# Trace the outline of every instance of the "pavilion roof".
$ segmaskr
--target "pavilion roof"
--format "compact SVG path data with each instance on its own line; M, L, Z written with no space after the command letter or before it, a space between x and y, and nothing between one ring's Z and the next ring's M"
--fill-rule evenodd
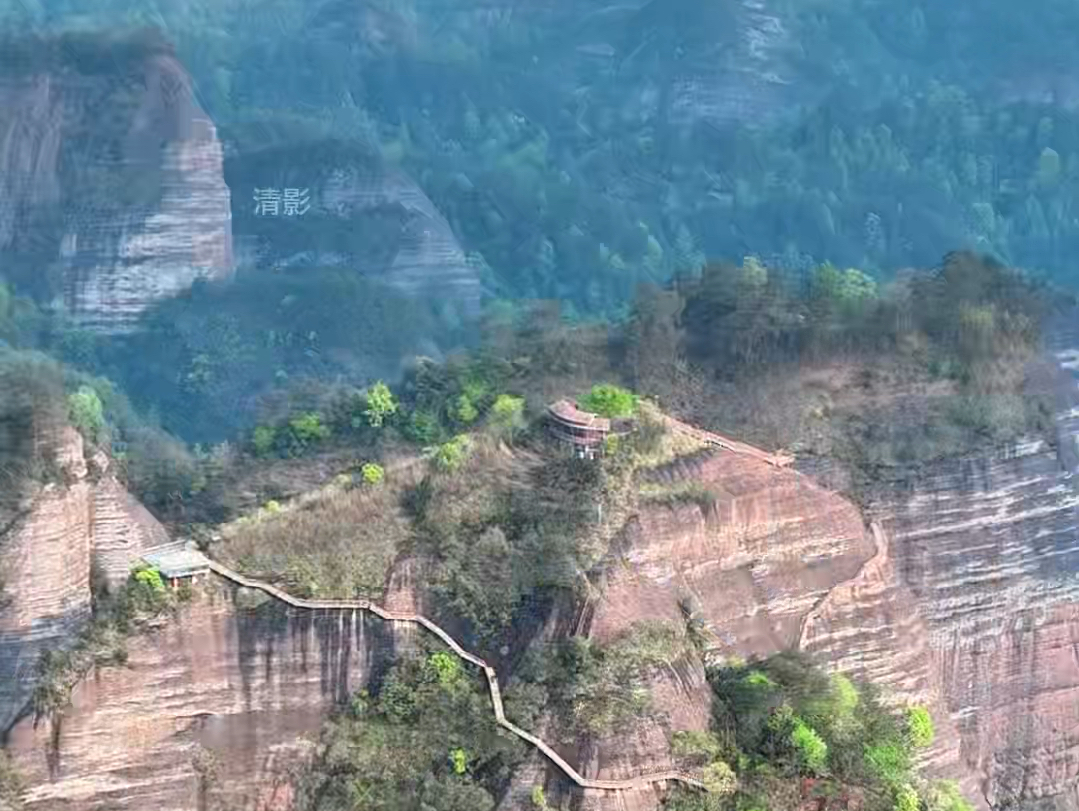
M610 431L610 420L590 412L579 409L576 403L567 399L562 399L548 406L549 413L562 423L598 431Z
M149 565L155 568L167 579L175 577L184 577L204 572L209 568L208 560L204 555L195 549L176 544L171 544L165 546L149 549L143 552L142 557Z

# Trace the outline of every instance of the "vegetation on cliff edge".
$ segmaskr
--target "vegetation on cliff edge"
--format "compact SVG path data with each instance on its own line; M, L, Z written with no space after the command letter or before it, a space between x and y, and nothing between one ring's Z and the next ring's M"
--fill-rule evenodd
M522 743L500 731L495 723L486 686L452 654L431 649L424 655L409 655L397 662L373 692L361 691L323 727L315 762L298 782L296 811L352 811L357 808L381 811L411 811L418 807L435 811L493 811L515 768L527 751Z
M960 796L954 784L929 781L916 766L917 754L933 743L933 723L925 707L914 706L899 710L885 706L872 684L857 684L840 674L827 675L801 654L786 653L750 663L736 662L710 669L708 678L713 690L713 721L711 730L678 732L672 737L672 752L685 767L701 769L712 789L707 795L678 789L665 804L666 811L787 811L806 808L828 810L855 807L868 811L971 811L973 807Z

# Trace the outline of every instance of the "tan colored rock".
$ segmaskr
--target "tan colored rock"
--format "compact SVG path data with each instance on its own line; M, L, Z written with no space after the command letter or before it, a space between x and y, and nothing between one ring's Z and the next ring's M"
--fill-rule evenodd
M926 624L932 666L951 717L960 734L962 762L978 776L982 792L995 807L1020 798L1061 797L1065 808L1079 808L1074 798L1079 779L1079 729L1075 707L1079 706L1079 663L1074 650L1079 635L1079 584L1073 575L1079 568L1079 546L1075 543L1079 497L1054 448L1036 440L989 456L947 462L923 468L903 492L896 488L877 505L893 540L891 552L900 579L913 594Z
M0 565L3 569L6 595L5 605L0 609L0 729L6 729L26 704L32 690L36 664L41 650L62 644L90 614L91 518L92 488L82 454L82 438L72 429L63 429L55 456L63 477L72 483L53 482L33 489L17 519L0 540Z

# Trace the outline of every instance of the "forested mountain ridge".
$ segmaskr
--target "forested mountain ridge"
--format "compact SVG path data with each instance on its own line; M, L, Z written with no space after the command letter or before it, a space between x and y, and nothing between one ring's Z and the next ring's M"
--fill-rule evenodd
M930 263L946 251L966 246L993 251L1008 261L1065 278L1075 233L1076 137L1069 110L1074 60L1051 33L1076 25L1072 9L1048 2L1022 12L1006 4L890 7L870 2L568 4L514 8L417 2L324 3L299 7L280 1L254 4L98 7L81 17L77 3L44 3L35 22L61 28L120 20L161 25L196 78L198 93L233 153L330 136L375 145L418 180L466 247L491 266L494 292L510 297L561 297L585 312L614 312L626 301L635 281L660 279L707 256L736 258L753 253L797 267L826 260L879 273ZM7 14L13 23L27 12L16 5ZM302 153L291 168L302 176Z
M798 276L825 262L859 269L880 283L904 267L928 267L949 251L968 246L1066 283L1079 227L1073 201L1079 185L1079 139L1070 110L1073 59L1051 34L1078 23L1069 7L1047 3L1021 13L1008 4L891 7L871 2L756 2L496 5L466 6L432 0L299 4L274 0L217 4L11 4L1 16L11 37L74 31L92 38L101 27L148 26L175 47L193 78L194 97L217 125L232 203L240 269L232 294L195 293L144 315L140 338L118 343L66 333L66 357L139 391L140 402L189 439L220 441L228 432L249 424L258 399L291 378L339 375L393 375L408 352L431 353L471 340L468 324L478 300L559 299L568 318L626 315L637 284L697 270L707 258L739 261L749 254ZM307 186L314 210L296 221L260 219L251 213L257 187ZM317 328L303 302L331 290L342 311ZM44 284L15 266L4 273L40 298ZM101 39L106 61L124 49L121 36ZM353 333L344 312L358 310L367 328ZM134 371L123 360L135 353L154 361ZM118 107L100 126L104 135L125 115ZM1003 37L1003 30L1030 32L1026 38ZM420 300L402 301L402 288Z
M214 555L299 595L382 599L389 609L430 616L507 675L507 716L555 741L581 774L603 780L670 768L682 758L710 767L721 791L717 807L806 808L866 801L862 808L964 808L956 792L916 780L895 718L844 731L822 725L828 714L772 687L733 658L796 647L930 708L939 736L928 757L932 775L963 779L965 796L1005 809L1038 797L1065 797L1073 777L1054 755L1077 745L1065 723L1079 674L1055 653L1071 629L1071 492L1050 444L1056 423L1037 389L1027 392L1027 366L1039 364L1052 295L1008 267L955 253L939 267L878 290L864 274L825 266L801 286L755 261L710 267L666 290L644 291L625 325L572 325L544 307L522 323L488 322L481 351L443 364L419 360L400 385L334 390L265 421L239 441L184 457L127 414L103 382L69 372L68 419L103 448L130 436L120 468L177 531L198 537ZM312 808L348 807L361 795L403 809L420 800L441 809L574 805L579 797L554 773L521 763L521 752L493 735L482 693L445 687L427 656L400 661L388 677L383 656L406 651L358 616L291 618L238 593L211 591L175 607L178 624L132 639L127 668L110 669L112 634L85 637L101 678L70 680L64 657L48 658L43 695L57 698L60 726L16 725L13 752L31 782L30 807L63 797L79 808L89 779L102 799L134 791L128 766L170 777L143 785L131 800L191 796L193 785L220 800L294 783ZM812 397L772 404L793 434L831 432L804 452L856 473L851 489L897 531L872 543L856 505L801 474L738 453L713 452L666 433L653 408L619 387L588 382L624 376L711 424L734 421L737 436L762 422L714 374L732 378L744 398L765 398L774 371L793 376ZM609 445L603 463L578 463L546 446L541 416L547 402L577 391L584 407L616 415L638 412L638 431ZM280 725L283 715L310 730L326 708L352 695L352 704L328 725L311 771L281 775L278 768L311 762ZM648 788L632 798L641 808L694 808L700 797L673 797ZM983 477L957 477L937 461L950 453L989 470ZM126 749L111 707L124 703L123 730L151 729L139 750ZM981 547L973 551L971 526L923 495L925 488L941 503L967 504ZM218 767L219 785L200 751L244 739ZM1056 732L1033 729L1023 708L1031 701L1059 722ZM848 370L833 392L818 392L812 377L837 365ZM37 368L6 355L29 392ZM182 639L211 639L207 659L194 657ZM53 367L51 408L62 411L63 381ZM745 677L750 702L724 695ZM25 419L26 403L16 402L3 425ZM725 720L715 727L709 710L722 698ZM1049 682L1031 677L1045 661L1053 664ZM172 685L170 709L160 706L163 681ZM56 760L41 758L59 729ZM279 742L284 763L261 758ZM72 533L69 543L85 550L86 534Z

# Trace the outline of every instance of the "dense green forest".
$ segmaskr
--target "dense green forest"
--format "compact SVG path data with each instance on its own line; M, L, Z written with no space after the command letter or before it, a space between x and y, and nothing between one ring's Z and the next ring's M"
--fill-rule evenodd
M198 81L199 94L237 154L286 145L301 162L304 144L330 136L377 147L409 171L450 219L459 237L493 267L497 291L515 297L562 297L586 312L616 312L638 280L658 278L705 255L734 258L752 253L797 266L827 260L875 272L928 264L947 250L968 247L990 250L1007 261L1065 276L1076 229L1073 202L1079 153L1065 85L1058 82L1039 95L1047 75L1064 71L1075 60L1052 33L1076 22L1074 8L1046 2L1021 14L1007 3L887 6L870 2L774 3L766 8L784 29L762 57L742 53L755 22L738 2L640 4L614 9L599 3L556 3L528 11L489 13L441 2L297 3L95 4L92 11L72 2L41 3L34 24L85 30L119 21L161 27ZM737 115L711 120L703 100L687 121L677 111L676 85L703 77L719 81L736 70L776 74L787 93L756 121ZM8 26L28 25L29 6L11 4ZM1028 89L1031 102L1013 102L1012 85Z
M856 268L879 285L904 268L932 266L947 252L967 247L1067 284L1079 228L1073 200L1079 185L1079 142L1065 76L1074 59L1055 35L1079 13L1060 2L1022 11L1007 3L890 6L862 0L771 3L756 13L738 2L605 4L560 2L510 11L414 0L193 3L80 3L0 4L5 32L13 39L48 30L97 37L106 27L145 26L144 47L174 47L196 81L196 95L220 127L239 235L263 233L249 213L250 188L264 182L269 166L316 187L334 169L366 160L401 169L431 198L480 274L490 305L505 308L532 299L557 299L566 319L624 318L640 282L663 284L678 273L697 273L704 263L756 256L767 266L804 278L819 264ZM230 292L201 291L149 313L140 338L99 342L86 335L65 335L64 358L117 381L169 428L190 440L221 441L258 418L257 400L306 377L395 377L401 356L421 344L445 348L475 341L473 326L440 317L430 302L405 301L373 279L352 279L349 267L325 267L320 257L357 240L369 244L393 230L390 222L340 224L315 216L273 235L275 252L308 257L300 266L247 268ZM7 48L6 72L56 60L82 71L115 69L137 52L121 38L106 39L92 60L84 43L32 49L33 61ZM148 183L75 172L81 205L115 206ZM22 293L50 293L43 267L19 267L13 259L4 270ZM124 118L119 111L101 124L101 145Z
M846 808L849 801L868 811L971 811L953 783L929 781L914 764L918 752L933 742L933 724L924 707L887 708L871 685L857 684L842 676L828 676L807 659L789 653L750 663L734 661L708 670L713 693L713 722L711 730L675 730L671 753L681 767L701 773L708 791L677 787L664 803L667 811L787 811L811 802L815 808ZM392 669L373 695L363 690L324 727L316 759L301 777L298 808L305 811L379 810L492 811L526 752L519 742L501 734L491 719L483 687L454 657L438 651L407 658ZM605 705L594 686L596 672L605 672L612 694L631 695L631 683L616 679L638 669L649 671L670 661L653 640L596 651L579 641L550 658L562 691L548 706L559 711L575 690L596 706ZM531 805L538 811L561 808L565 788L556 782L531 786Z

